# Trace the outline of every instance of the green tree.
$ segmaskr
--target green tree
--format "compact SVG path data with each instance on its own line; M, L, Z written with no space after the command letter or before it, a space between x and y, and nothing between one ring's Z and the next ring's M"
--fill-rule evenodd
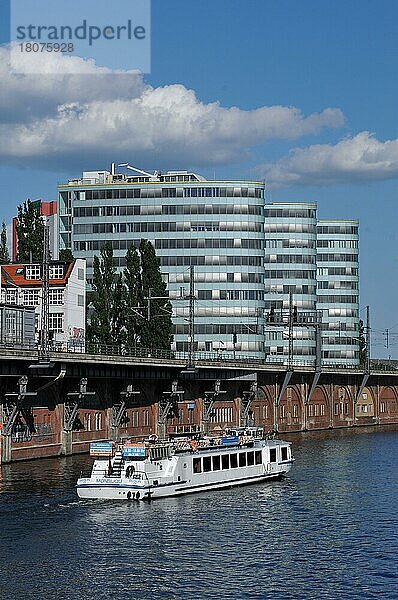
M37 262L41 262L43 258L43 250L44 224L43 219L40 213L40 204L33 202L29 199L22 204L18 206L18 220L16 230L18 241L18 247L17 262L21 263L30 261Z
M110 345L114 344L113 336L114 330L113 323L115 316L115 307L114 303L116 279L116 268L113 256L113 250L110 243L105 243L100 250L100 257L94 255L93 266L93 290L90 296L92 311L90 324L87 328L88 338L89 342Z
M3 220L2 227L0 238L0 262L2 262L6 263L10 261L9 253L7 245L7 230L5 222Z
M126 292L122 274L119 274L116 279L115 286L114 284L113 298L111 312L111 333L112 343L120 347L126 343L126 329L125 325L126 319L126 301L125 303Z
M74 257L72 253L71 249L67 248L68 249L61 249L59 252L59 260L65 262L70 262L74 260Z
M126 291L125 301L126 303L125 313L126 317L125 323L126 327L126 342L128 347L133 348L140 344L143 322L143 317L140 316L139 308L143 307L143 301L140 257L134 245L130 245L126 255L126 266L124 270L124 280Z
M172 338L172 324L171 315L172 309L170 301L168 299L167 288L160 271L160 261L155 252L153 245L147 240L142 239L140 245L142 287L144 299L143 304L145 311L148 306L148 296L161 299L155 299L150 301L150 320L144 320L143 323L141 337L141 343L143 347L159 349L170 349Z

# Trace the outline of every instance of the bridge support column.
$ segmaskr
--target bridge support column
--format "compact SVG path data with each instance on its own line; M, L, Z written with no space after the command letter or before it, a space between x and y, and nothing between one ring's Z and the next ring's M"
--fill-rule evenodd
M276 396L274 404L274 423L273 428L275 432L279 433L279 423L278 412L280 403L285 392L286 391L293 373L293 370L287 370L284 377L283 383L280 385L278 394Z
M61 449L60 451L61 455L66 455L64 456L70 455L72 454L73 442L73 433L72 431L63 429L61 432Z
M87 378L81 378L79 384L79 392L71 392L67 393L68 399L64 404L63 427L61 434L61 454L68 455L73 454L73 430L76 419L78 415L79 407L79 403L86 397L91 397L95 396L95 392L87 392Z
M219 396L226 393L226 391L220 390L221 382L218 378L215 383L213 390L205 391L202 401L202 427L205 434L208 434L209 430L209 422L213 411L214 405Z
M257 391L257 381L253 381L250 385L250 390L244 390L241 397L240 403L239 426L247 427L253 424L251 423L249 417L252 413L251 407L252 403L255 399Z
M169 415L175 416L178 418L179 411L177 403L183 399L184 390L178 390L178 381L174 380L171 387L171 391L164 391L161 398L158 403L158 407L157 430L156 432L160 440L166 438L166 421Z
M12 451L11 436L0 435L0 465L3 464L11 462L12 458Z
M133 384L128 384L126 389L120 392L120 398L118 402L112 405L109 417L109 426L108 433L111 440L118 442L120 441L119 436L119 429L123 422L124 422L126 410L131 404L132 400L141 393L138 391L133 391Z
M32 433L34 429L31 407L29 405L29 400L37 397L37 392L27 392L28 377L24 375L18 381L18 393L5 393L5 399L1 405L0 456L0 463L12 462L12 435L14 426L20 414L24 417Z

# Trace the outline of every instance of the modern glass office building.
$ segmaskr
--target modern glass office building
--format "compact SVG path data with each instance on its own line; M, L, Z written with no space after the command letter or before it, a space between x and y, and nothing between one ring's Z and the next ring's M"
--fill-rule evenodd
M118 269L124 268L127 248L132 244L138 246L143 237L154 244L168 288L173 307L174 337L174 350L185 351L188 347L188 300L181 299L189 293L190 266L194 265L195 296L195 350L217 352L220 356L264 358L264 183L252 181L208 181L198 175L184 171L176 171L148 173L134 169L135 174L116 173L113 165L111 171L84 172L82 177L59 186L59 249L71 248L75 257L87 259L87 281L91 284L93 258L107 240L112 244Z
M318 221L317 230L317 305L322 314L322 358L324 363L335 364L346 364L355 365L359 364L359 302L358 221L322 221Z
M290 359L297 364L314 364L316 359L316 334L318 326L320 333L320 356L323 364L359 365L359 304L358 221L317 221L316 205L300 203L272 203L265 206L265 349L267 362L286 362ZM292 312L293 325L289 332L289 316ZM289 355L289 340L291 336L292 340Z
M188 334L190 266L194 266L195 308L195 350L216 353L221 357L249 357L274 362L315 363L317 323L321 330L323 363L358 365L358 223L354 221L317 221L317 206L309 203L266 203L264 199L264 183L253 181L209 181L192 172L176 171L147 173L126 165L127 173L116 173L113 165L111 171L84 172L80 178L59 186L59 249L71 248L75 257L86 259L88 285L92 282L93 258L106 241L111 242L118 270L124 269L126 250L132 243L137 247L143 237L154 244L173 307L174 351L188 351ZM293 311L294 325L289 328L289 311Z

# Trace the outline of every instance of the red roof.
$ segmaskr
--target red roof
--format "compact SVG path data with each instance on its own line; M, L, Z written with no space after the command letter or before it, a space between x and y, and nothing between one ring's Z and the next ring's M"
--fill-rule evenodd
M33 266L30 264L13 264L11 265L0 265L1 271L1 285L6 287L10 285L14 285L20 287L42 287L42 279L26 279L25 275L27 266ZM49 279L49 285L66 285L68 279L75 263L71 262L72 263L52 263L57 264L68 265L64 276L62 279Z

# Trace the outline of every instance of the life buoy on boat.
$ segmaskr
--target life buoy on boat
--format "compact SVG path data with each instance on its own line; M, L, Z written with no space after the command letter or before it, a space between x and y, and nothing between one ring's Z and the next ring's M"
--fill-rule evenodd
M191 440L191 447L193 452L196 452L197 448L197 444L196 440Z
M150 440L148 441L158 441L158 436L155 434L151 434L148 439Z

